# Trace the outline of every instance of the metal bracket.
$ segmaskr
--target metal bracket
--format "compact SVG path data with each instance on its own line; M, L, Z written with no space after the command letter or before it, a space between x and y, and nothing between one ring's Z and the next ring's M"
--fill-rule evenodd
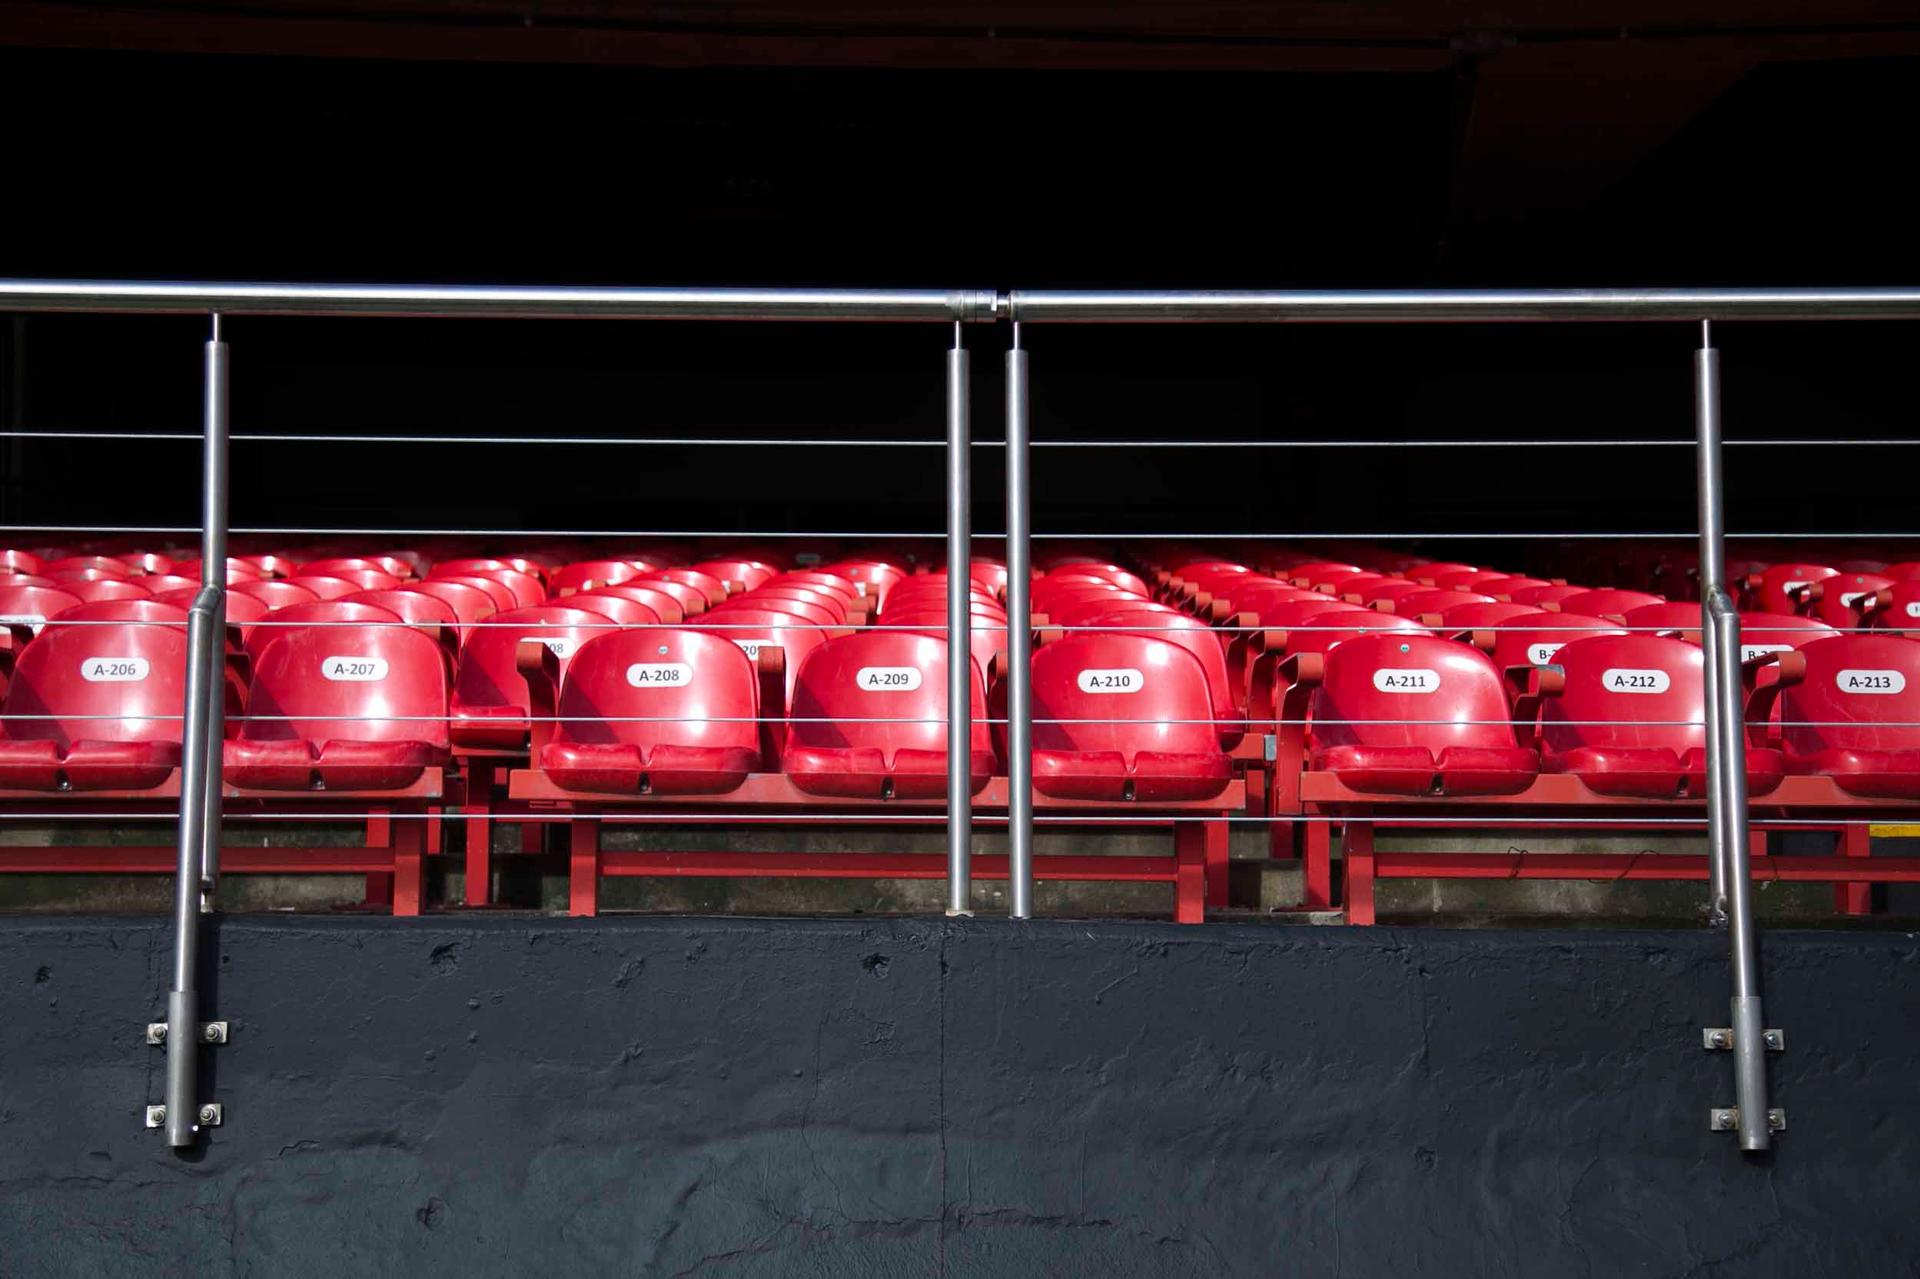
M202 1127L220 1126L224 1119L224 1109L221 1103L210 1103L200 1106L198 1114L198 1125ZM145 1126L150 1129L165 1127L167 1109L164 1104L155 1104L145 1107Z
M225 1021L199 1023L199 1042L208 1045L222 1045L227 1043L229 1038L229 1023ZM164 1022L151 1022L146 1025L145 1040L148 1045L161 1046L167 1042L168 1023Z
M1731 1051L1734 1046L1734 1030L1723 1026L1702 1029L1703 1049L1710 1051ZM1785 1048L1784 1030L1768 1029L1763 1031L1762 1037L1765 1050L1773 1052L1783 1052Z
M1737 1107L1724 1107L1710 1110L1710 1130L1718 1132L1725 1131L1737 1131L1739 1124L1739 1112ZM1767 1111L1768 1129L1773 1132L1784 1132L1787 1126L1785 1109L1774 1108Z

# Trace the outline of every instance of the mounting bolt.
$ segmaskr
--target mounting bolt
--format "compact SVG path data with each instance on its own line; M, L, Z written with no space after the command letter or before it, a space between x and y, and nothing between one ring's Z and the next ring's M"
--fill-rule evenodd
M1774 1108L1768 1110L1768 1124L1770 1131L1777 1132L1785 1131L1787 1126L1785 1109L1780 1108Z
M1728 1108L1713 1108L1710 1112L1710 1131L1735 1131L1738 1126L1738 1108L1726 1107Z
M1703 1047L1710 1051L1729 1050L1733 1047L1734 1039L1732 1028L1703 1028Z
M1781 1052L1785 1051L1785 1042L1784 1031L1779 1029L1770 1029L1763 1031L1763 1044L1768 1051Z
M223 1120L223 1107L218 1104L207 1104L199 1107L198 1116L201 1125L216 1126L221 1124Z
M166 1105L150 1105L145 1108L145 1126L150 1129L163 1127L166 1120Z
M228 1023L224 1021L202 1023L201 1030L201 1039L203 1043L212 1044L225 1044L228 1039Z
M167 1022L153 1022L147 1024L145 1034L145 1042L150 1045L164 1045L167 1038Z

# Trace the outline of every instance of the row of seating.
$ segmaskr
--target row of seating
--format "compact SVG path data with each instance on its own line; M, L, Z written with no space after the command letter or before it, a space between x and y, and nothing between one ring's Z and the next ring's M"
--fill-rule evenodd
M393 794L509 821L535 805L652 804L932 803L946 792L945 575L878 558L783 570L765 559L447 557L396 555L236 557L230 564L227 780L240 793ZM1255 563L1151 547L1130 568L1076 548L1050 548L1032 588L1034 790L1043 802L1263 817L1284 854L1371 802L1480 805L1497 798L1570 812L1600 803L1689 804L1701 795L1705 764L1698 605L1616 585L1594 587L1361 547L1325 554L1263 547ZM0 722L0 786L18 793L166 791L178 762L186 611L198 569L155 555L42 557L7 551L0 609L8 628ZM1791 778L1824 779L1828 803L1920 801L1920 647L1897 632L1905 565L1881 562L1875 576L1783 560L1745 574L1744 654L1751 684L1749 792L1765 803ZM971 587L975 733L968 771L987 808L1004 801L1005 567L976 562ZM67 586L121 585L133 593L88 601ZM1224 905L1224 866L1208 864L1207 898ZM1830 622L1834 602L1856 614L1852 627ZM1309 872L1309 905L1328 898Z

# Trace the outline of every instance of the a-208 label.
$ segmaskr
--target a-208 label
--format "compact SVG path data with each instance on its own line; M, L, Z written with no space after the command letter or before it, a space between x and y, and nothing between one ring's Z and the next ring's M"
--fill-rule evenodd
M1373 684L1378 691L1398 693L1431 693L1437 691L1441 681L1439 673L1431 669L1401 668L1396 669L1382 668L1373 671Z
M918 667L862 667L856 673L856 686L864 692L906 692L920 689L922 681L922 673Z
M148 659L141 657L88 657L81 665L82 677L89 682L133 682L144 681L149 676L150 666Z
M1603 672L1602 685L1607 692L1639 694L1659 694L1667 692L1671 687L1670 673L1662 669L1609 668Z
M626 680L630 686L638 688L685 687L691 685L693 672L690 664L681 662L665 663L635 663L626 668Z
M389 671L389 665L386 659L373 656L338 655L325 657L320 671L327 680L339 682L377 682L385 679Z
M1090 668L1079 670L1076 679L1078 688L1083 692L1097 694L1128 694L1140 692L1144 687L1144 676L1140 670L1129 668L1097 669Z
M1835 675L1836 687L1844 693L1889 695L1898 694L1905 690L1905 673L1897 670L1843 669Z

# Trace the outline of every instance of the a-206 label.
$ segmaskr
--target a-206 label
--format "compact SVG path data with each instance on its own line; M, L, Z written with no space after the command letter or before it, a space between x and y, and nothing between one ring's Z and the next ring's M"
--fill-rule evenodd
M150 667L148 659L141 657L88 657L81 665L82 677L89 682L139 682L148 678Z

